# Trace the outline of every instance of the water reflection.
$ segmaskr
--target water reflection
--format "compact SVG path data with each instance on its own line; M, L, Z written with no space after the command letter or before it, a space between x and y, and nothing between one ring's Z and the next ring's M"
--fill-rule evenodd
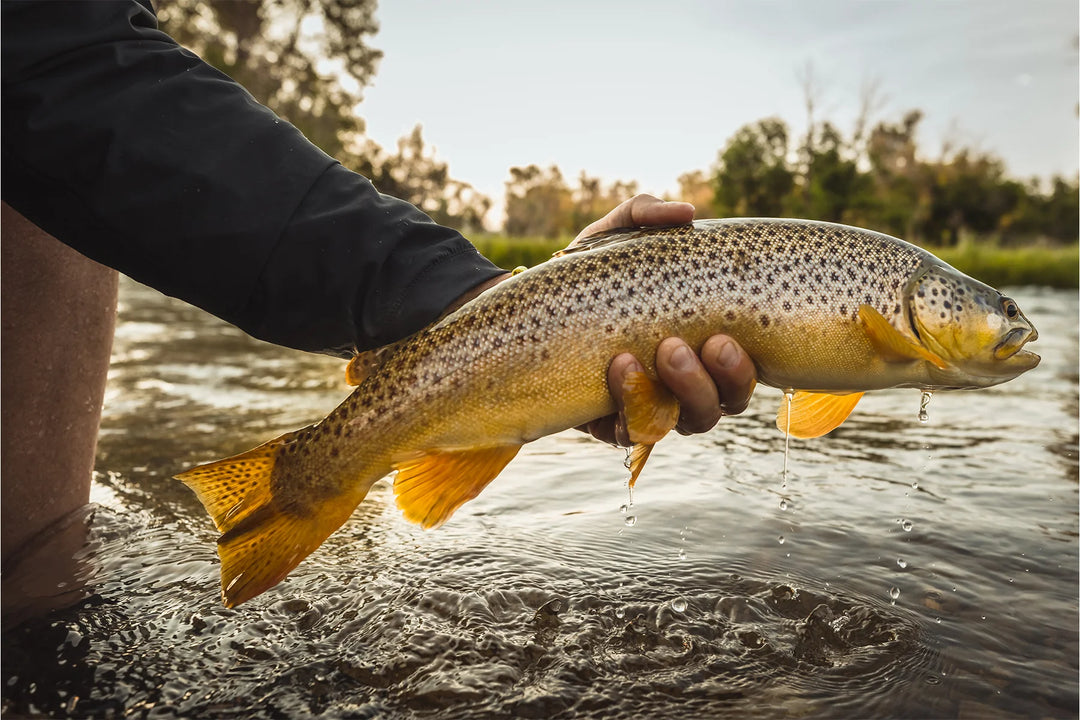
M935 394L927 426L917 422L918 391L869 395L846 425L822 440L792 443L788 484L782 488L783 440L773 425L779 392L760 391L749 411L706 436L671 438L658 446L634 492L633 525L627 523L623 454L570 432L530 445L496 482L438 532L423 533L400 519L387 483L378 484L347 524L279 586L235 611L220 607L214 530L192 494L170 476L185 466L238 451L319 418L346 394L340 362L262 346L192 309L126 284L99 456L85 600L4 632L3 712L81 716L288 717L321 714L334 717L778 717L1075 716L1077 641L1077 305L1074 293L1015 293L1041 330L1042 367L1012 383L981 393Z

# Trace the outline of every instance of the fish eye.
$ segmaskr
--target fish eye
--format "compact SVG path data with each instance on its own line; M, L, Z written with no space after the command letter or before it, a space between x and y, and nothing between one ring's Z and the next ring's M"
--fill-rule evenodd
M1008 319L1014 319L1018 317L1020 313L1018 306L1011 298L1003 298L1001 303L1002 309Z

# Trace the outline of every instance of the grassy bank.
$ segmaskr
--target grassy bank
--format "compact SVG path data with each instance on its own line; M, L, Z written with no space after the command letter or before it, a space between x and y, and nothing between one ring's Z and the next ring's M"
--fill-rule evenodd
M968 242L954 248L929 248L936 255L960 270L993 286L1037 285L1059 288L1077 288L1080 283L1080 248L1076 244L1060 247L1034 245L1025 247L998 247L990 243ZM483 235L471 239L484 255L500 266L508 269L521 265L530 267L546 260L555 252L569 243L570 238L551 240L539 238L514 238L498 235Z

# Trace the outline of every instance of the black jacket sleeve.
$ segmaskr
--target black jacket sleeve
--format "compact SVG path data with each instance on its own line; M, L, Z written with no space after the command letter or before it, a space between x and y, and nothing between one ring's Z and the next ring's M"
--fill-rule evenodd
M4 2L2 22L2 188L4 201L51 234L83 254L162 291L195 304L262 339L301 349L341 354L393 342L425 325L462 293L502 272L484 258L456 231L437 225L412 205L378 193L368 180L343 168L233 82L156 29L156 19L148 0L113 2Z

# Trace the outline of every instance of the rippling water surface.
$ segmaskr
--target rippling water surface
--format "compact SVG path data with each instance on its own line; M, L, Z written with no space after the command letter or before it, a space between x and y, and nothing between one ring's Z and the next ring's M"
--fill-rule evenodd
M383 480L348 522L279 586L234 611L220 606L214 529L192 493L170 476L190 465L231 454L321 418L347 394L341 362L264 345L188 306L125 282L90 513L72 520L70 533L89 527L76 572L87 596L75 605L6 630L3 637L4 715L179 717L733 717L1076 717L1078 704L1077 294L1028 289L1013 293L1040 330L1043 365L1016 381L987 391L935 395L926 425L918 423L919 392L893 391L867 396L845 426L819 441L792 441L788 482L782 480L784 441L772 423L780 393L760 388L748 412L703 436L667 438L654 452L629 507L622 453L571 431L527 447L490 487L438 531L424 532L401 519Z

